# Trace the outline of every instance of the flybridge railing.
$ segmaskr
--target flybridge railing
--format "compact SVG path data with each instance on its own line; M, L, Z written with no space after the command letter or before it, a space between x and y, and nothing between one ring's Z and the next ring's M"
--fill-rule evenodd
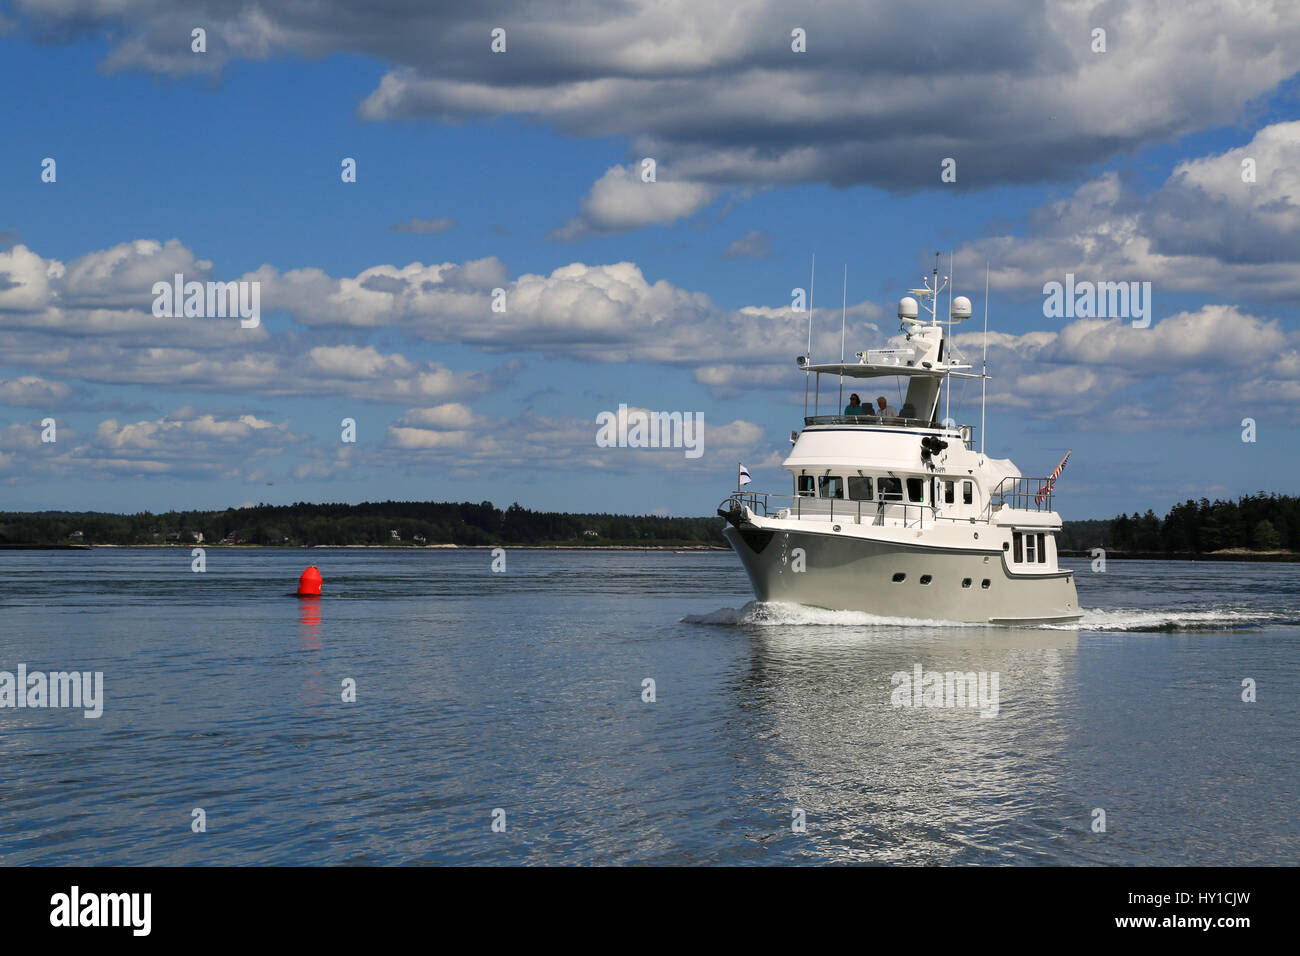
M880 425L935 428L941 427L936 423L931 421L912 418L904 418L892 416L865 415L828 415L808 416L804 418L805 425L853 424L870 425Z
M873 415L821 415L817 416L806 416L804 420L805 426L822 425L883 425L893 427L902 427L942 429L948 427L936 422L911 418L885 417ZM960 432L961 439L969 448L973 445L976 428L971 425L958 425L953 427Z
M734 492L718 506L719 515L741 514L744 507L756 515L765 517L826 520L831 521L839 520L871 525L899 524L909 528L922 528L926 526L926 513L931 510L931 505L891 500L872 500L862 501L797 495L781 495L757 492ZM931 513L930 524L936 520Z
M1021 510L1054 511L1053 502L1054 495L1051 479L1044 477L1009 477L1003 479L995 488L990 496L989 507L991 511L1000 506Z

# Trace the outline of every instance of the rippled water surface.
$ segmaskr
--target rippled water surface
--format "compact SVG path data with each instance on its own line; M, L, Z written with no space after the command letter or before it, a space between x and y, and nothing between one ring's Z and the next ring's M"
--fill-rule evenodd
M488 551L208 550L206 573L193 573L184 549L97 549L87 552L0 552L0 669L103 671L104 715L87 720L80 710L0 709L0 862L8 864L652 863L1169 864L1297 863L1300 841L1295 810L1300 769L1300 565L1111 561L1104 575L1075 560L1084 619L1076 629L946 626L751 602L746 580L731 553L508 551L506 573L491 573ZM894 674L982 671L999 679L996 716L968 707L896 707ZM291 596L299 572L312 561L324 572L326 597L305 602ZM207 832L191 832L194 808L206 812ZM356 703L341 701L344 680L356 681ZM1257 702L1242 702L1244 679L1255 681ZM495 808L505 810L506 832L492 832ZM657 700L642 701L644 679L652 678ZM1105 832L1092 832L1096 809L1105 811ZM796 808L807 832L791 832Z

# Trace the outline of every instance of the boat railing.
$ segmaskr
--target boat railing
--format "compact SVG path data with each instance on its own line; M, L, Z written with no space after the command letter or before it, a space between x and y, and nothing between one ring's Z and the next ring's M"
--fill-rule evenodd
M931 420L865 414L859 415L844 415L825 415L805 416L804 420L805 426L820 425L838 425L842 424L857 425L882 425L896 427L908 427L941 428L940 424Z
M924 420L912 418L888 417L865 415L828 415L806 416L804 420L805 426L822 425L882 425L892 427L899 427L941 429L951 429L959 432L961 440L969 447L973 445L975 434L975 425L949 425L931 420Z
M894 500L851 500L800 495L781 495L768 493L739 491L732 494L719 505L719 513L742 513L744 508L761 517L849 521L857 524L882 525L888 524L920 529L926 526L927 512L931 510L931 505ZM936 520L931 512L929 518L931 525Z
M1006 507L1019 510L1054 511L1053 502L1054 494L1052 480L1046 477L1029 477L1017 476L1002 479L990 495L988 509L992 511L1000 507Z

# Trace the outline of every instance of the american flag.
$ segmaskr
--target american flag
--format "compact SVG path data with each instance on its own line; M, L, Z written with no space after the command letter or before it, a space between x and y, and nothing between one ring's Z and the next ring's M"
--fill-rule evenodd
M1070 449L1060 463L1054 470L1043 485L1035 495L1035 500L1036 504L1041 505L1046 498L1053 493L1055 483L1061 474L1073 449Z

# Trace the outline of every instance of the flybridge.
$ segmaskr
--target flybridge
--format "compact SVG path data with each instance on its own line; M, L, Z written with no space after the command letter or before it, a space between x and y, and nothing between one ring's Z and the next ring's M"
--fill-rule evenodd
M854 362L844 361L845 316L842 312L842 354L839 362L814 363L808 353L795 359L806 375L805 424L878 424L939 427L940 399L950 377L982 379L981 432L983 423L983 381L988 375L970 373L973 366L962 361L950 344L952 326L968 320L972 313L970 300L964 296L950 297L947 336L938 312L938 294L951 287L949 276L939 277L938 254L931 277L924 278L922 287L910 290L898 303L898 318L908 346L858 351ZM843 415L820 416L820 377L827 374L839 377L838 404L843 405L843 379L895 378L908 380L907 391L897 408L869 408L867 404L845 407ZM816 376L812 391L813 415L808 415L809 377ZM810 305L808 341L810 354L812 338L812 311ZM944 424L952 424L945 408ZM987 338L987 301L985 318Z

